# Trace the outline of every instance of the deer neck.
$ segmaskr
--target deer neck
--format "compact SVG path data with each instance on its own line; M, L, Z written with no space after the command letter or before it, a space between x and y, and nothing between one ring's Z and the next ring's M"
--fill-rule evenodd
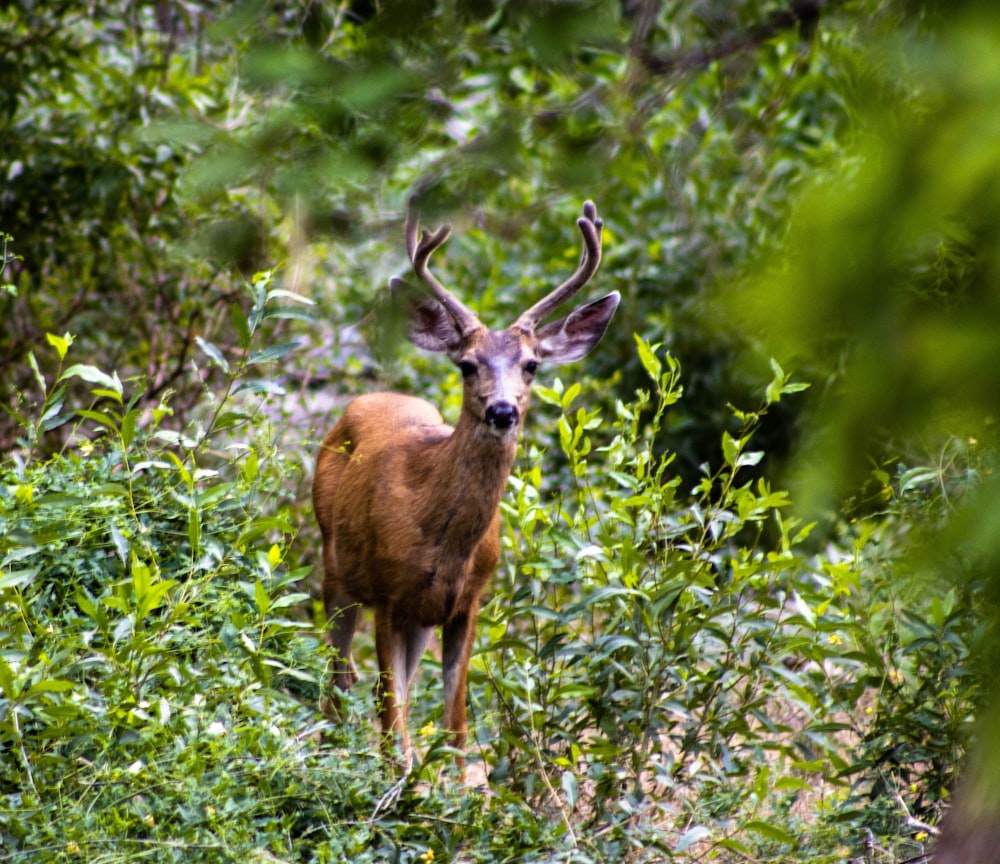
M466 496L474 495L484 502L486 509L494 510L498 507L516 454L518 435L499 438L492 434L468 414L463 412L446 446L451 463L456 469L452 475Z
M435 533L442 548L461 556L467 555L481 539L496 515L516 453L517 434L502 439L492 435L464 411L452 434L440 447L435 455L441 467L435 474L446 481L437 489L438 499L430 503L437 509L438 527Z

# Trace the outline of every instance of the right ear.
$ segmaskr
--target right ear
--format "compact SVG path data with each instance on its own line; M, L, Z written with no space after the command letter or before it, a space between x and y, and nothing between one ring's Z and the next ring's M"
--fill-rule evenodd
M455 356L460 352L462 341L461 335L455 322L441 303L411 285L399 277L393 277L390 282L390 288L394 296L402 302L409 320L407 335L409 341L419 348L426 350Z
M603 336L620 302L620 294L615 291L598 300L578 308L565 317L542 327L536 331L537 351L541 359L556 363L566 363L581 359L593 349Z

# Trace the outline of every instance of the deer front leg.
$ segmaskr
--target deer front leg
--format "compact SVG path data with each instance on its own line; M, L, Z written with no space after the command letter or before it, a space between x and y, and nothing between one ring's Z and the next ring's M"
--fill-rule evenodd
M408 706L408 694L421 659L425 651L433 629L429 627L412 626L406 633L406 677L405 690Z
M446 730L453 734L453 744L458 752L455 758L460 772L464 777L465 758L463 753L467 737L466 696L467 671L470 658L477 610L473 608L467 612L455 616L444 625L442 637L442 661L445 705L444 722Z

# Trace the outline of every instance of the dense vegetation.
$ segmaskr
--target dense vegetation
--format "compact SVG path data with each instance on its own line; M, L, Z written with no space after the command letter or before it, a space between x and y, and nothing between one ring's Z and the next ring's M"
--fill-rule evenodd
M0 10L3 414L0 427L0 848L11 861L667 860L904 861L930 848L990 691L996 662L996 339L1000 158L997 154L1000 20L986 3L829 2L275 3L10 3ZM394 342L381 286L403 269L402 214L414 194L426 220L457 223L439 268L488 323L503 323L575 266L579 201L593 197L607 222L600 286L625 297L606 341L583 365L541 379L504 509L504 557L482 616L470 680L472 787L452 777L433 650L413 695L419 764L402 779L378 756L369 691L352 695L349 723L331 726L317 710L330 665L316 593L317 535L307 501L313 448L350 395L384 386L421 394L456 416L459 373ZM370 639L358 639L365 680L375 676Z

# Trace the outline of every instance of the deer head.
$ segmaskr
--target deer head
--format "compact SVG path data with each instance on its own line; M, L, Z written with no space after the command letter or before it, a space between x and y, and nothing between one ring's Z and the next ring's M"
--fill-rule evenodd
M602 221L597 216L595 204L588 200L577 223L584 242L579 268L555 290L520 315L514 323L502 330L491 330L481 323L478 317L441 284L428 267L430 256L449 236L452 228L447 224L432 232L424 229L418 239L418 220L411 201L406 222L406 248L415 273L426 287L426 293L410 302L408 339L420 348L446 354L458 367L464 379L463 413L489 434L501 439L516 438L523 423L533 378L541 363L568 363L584 357L600 341L621 299L615 291L548 324L542 323L551 313L581 289L593 277L600 263ZM403 280L395 277L390 284L394 294L414 297L416 290Z

